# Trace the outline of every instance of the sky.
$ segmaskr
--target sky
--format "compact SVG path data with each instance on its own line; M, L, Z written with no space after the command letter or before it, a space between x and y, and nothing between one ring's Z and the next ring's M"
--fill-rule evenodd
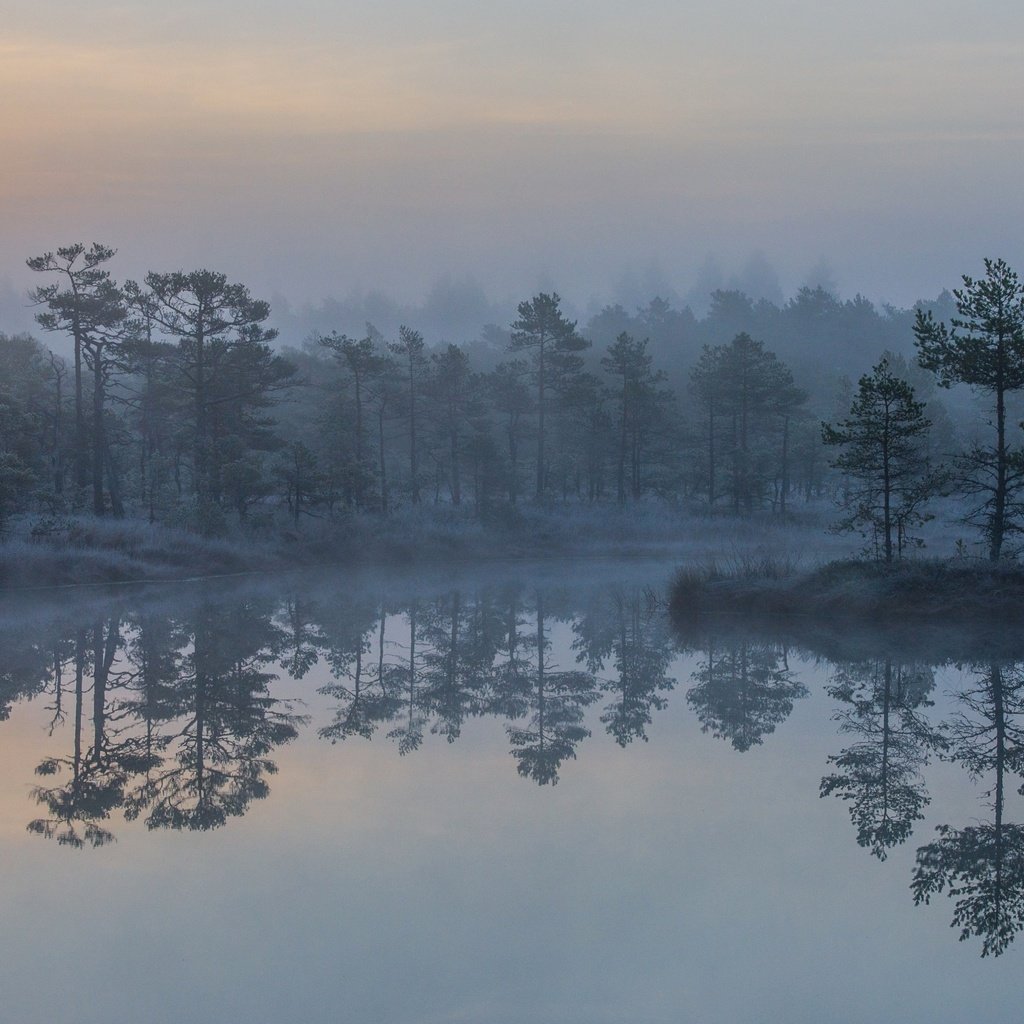
M295 305L374 288L414 302L442 275L471 276L500 301L551 286L580 304L614 295L625 278L685 294L710 255L728 272L760 253L790 293L825 259L842 294L909 304L978 271L985 255L1021 262L1024 62L1024 6L1017 2L813 2L538 0L348 0L181 0L171 3L40 0L6 12L0 52L0 296L22 295L34 283L23 259L78 239L116 245L118 277L203 265L224 271L263 297L282 296Z

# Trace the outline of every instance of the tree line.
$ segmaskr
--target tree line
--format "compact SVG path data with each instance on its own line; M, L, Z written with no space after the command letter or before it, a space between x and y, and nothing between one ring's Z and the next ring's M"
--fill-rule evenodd
M429 502L471 507L478 516L524 501L634 501L649 495L696 497L708 479L707 501L749 511L770 499L784 511L790 481L806 466L792 426L807 398L780 361L744 335L715 350L722 357L679 391L655 365L649 340L622 330L600 353L563 312L558 294L541 293L524 302L498 343L502 357L487 368L475 366L468 345L427 346L420 332L406 325L388 340L369 323L359 338L335 331L310 339L302 350L276 351L269 306L218 272L148 273L143 282L115 283L108 268L115 251L108 246L75 244L28 260L31 269L50 280L32 293L42 329L69 337L73 356L68 364L30 337L5 337L1 344L8 385L3 396L3 495L5 508L87 509L97 516L143 515L213 531L284 505L293 519L362 510L386 514L396 506ZM706 456L687 413L690 387L710 400Z
M988 261L985 278L929 307L880 313L862 298L843 303L819 289L804 289L783 309L730 292L716 292L703 322L656 299L635 314L607 306L581 330L553 292L523 300L508 327L484 326L480 342L429 346L414 326L404 325L389 339L368 322L358 337L336 330L281 350L267 304L214 270L150 274L119 285L111 276L112 247L78 243L27 260L45 282L32 292L40 328L68 339L67 361L30 336L0 336L0 517L24 511L142 517L217 534L239 524L391 513L401 507L442 504L485 519L521 504L632 503L654 495L671 502L747 514L766 509L785 516L795 505L833 494L847 510L846 527L864 529L887 560L902 553L931 496L946 488L981 497L969 515L985 534L995 559L1020 521L1021 463L1006 400L1024 385L1024 317L1017 277L1000 261ZM806 358L788 364L764 339L818 337L826 350L842 337L847 359L895 338L894 325L918 343L917 361L892 348L856 390L842 373ZM960 382L994 395L996 443L977 440L955 459L955 420L934 391Z
M982 533L991 562L1000 561L1010 539L1024 527L1022 496L1024 484L1024 452L1010 421L1009 401L1024 388L1024 286L1015 272L1003 260L985 260L985 276L977 280L964 275L962 288L953 292L956 314L946 322L936 320L932 311L917 310L914 327L919 366L934 374L940 387L968 386L983 397L988 428L959 450L947 453L938 466L929 449L928 438L932 424L912 385L900 377L886 358L860 379L848 417L837 425L823 424L822 441L839 451L832 464L853 482L841 498L848 515L839 528L860 529L873 538L876 555L889 564L901 554L913 528L928 519L927 504L938 494L954 495L968 502L963 520Z

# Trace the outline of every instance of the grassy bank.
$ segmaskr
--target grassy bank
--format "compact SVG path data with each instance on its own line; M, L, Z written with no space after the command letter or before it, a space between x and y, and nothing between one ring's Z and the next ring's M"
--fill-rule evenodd
M937 560L909 559L890 566L876 562L839 560L802 572L785 562L769 558L726 567L714 565L681 571L673 586L670 610L677 621L684 622L708 616L735 615L757 618L808 618L822 622L877 622L921 623L930 621L997 620L1001 622L1024 622L1024 567L1017 563L995 564L966 559Z

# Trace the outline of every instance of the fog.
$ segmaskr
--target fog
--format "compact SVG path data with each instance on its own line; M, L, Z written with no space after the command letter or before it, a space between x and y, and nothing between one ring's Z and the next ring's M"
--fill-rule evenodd
M903 304L938 293L985 254L1019 262L1021 136L1016 107L1024 76L1013 41L1024 27L1024 12L1009 3L862 4L854 11L800 2L774 5L641 3L626 10L605 2L474 5L455 0L423 6L408 3L261 5L93 5L86 13L55 0L10 12L0 53L0 127L8 156L0 173L0 275L17 294L29 286L23 258L73 239L99 239L120 248L124 276L179 267L215 266L264 296L277 295L298 306L376 288L406 303L421 303L439 278L472 276L498 304L552 286L579 308L618 299L624 282L659 284L632 290L691 292L710 253L728 280L758 251L772 263L783 294L792 294L823 255L844 293Z
M523 290L487 289L477 273L439 274L422 291L383 288L378 281L351 285L300 301L269 280L266 291L251 290L271 303L271 322L280 333L280 346L299 347L315 336L337 330L354 335L363 333L368 322L391 337L402 324L415 325L431 344L453 341L461 344L481 341L494 326L504 330L515 317L517 304L539 290L560 291L567 315L584 325L609 307L619 306L632 313L659 297L678 310L690 309L699 319L707 316L715 290L739 291L756 303L764 300L780 308L795 297L800 287L821 288L837 297L850 298L863 293L842 284L831 259L819 257L797 274L787 275L759 249L732 264L710 253L680 276L671 276L657 260L624 268L601 288L564 292L558 279L569 275L523 274ZM40 333L30 293L40 280L17 265L9 276L0 275L0 323L6 334ZM959 284L959 273L926 292L912 296L899 308L933 300L943 291ZM151 266L140 260L137 271L130 269L123 248L117 256L118 277L142 276ZM51 333L45 340L65 357L70 352L69 339ZM197 256L194 266L215 264L213 260ZM865 350L865 361L877 354L870 345ZM875 298L875 305L882 309L887 300Z
M23 1021L353 1021L601 1024L740 1021L1006 1021L1019 1003L1024 887L1024 306L1021 186L1024 6L1007 0L910 2L514 0L260 0L36 0L6 12L0 47L0 770L0 839L9 881L0 932L4 1019Z

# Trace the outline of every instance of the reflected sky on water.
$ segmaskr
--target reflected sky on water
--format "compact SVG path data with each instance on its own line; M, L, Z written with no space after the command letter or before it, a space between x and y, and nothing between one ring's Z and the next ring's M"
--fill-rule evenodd
M651 1021L947 1021L1007 1019L1018 999L1016 934L1024 921L1024 673L1008 640L950 639L935 663L909 638L845 637L842 648L728 622L673 629L663 603L671 570L662 564L608 562L438 577L292 576L269 582L83 595L8 605L0 632L6 657L0 671L0 829L8 872L0 977L11 1021Z

